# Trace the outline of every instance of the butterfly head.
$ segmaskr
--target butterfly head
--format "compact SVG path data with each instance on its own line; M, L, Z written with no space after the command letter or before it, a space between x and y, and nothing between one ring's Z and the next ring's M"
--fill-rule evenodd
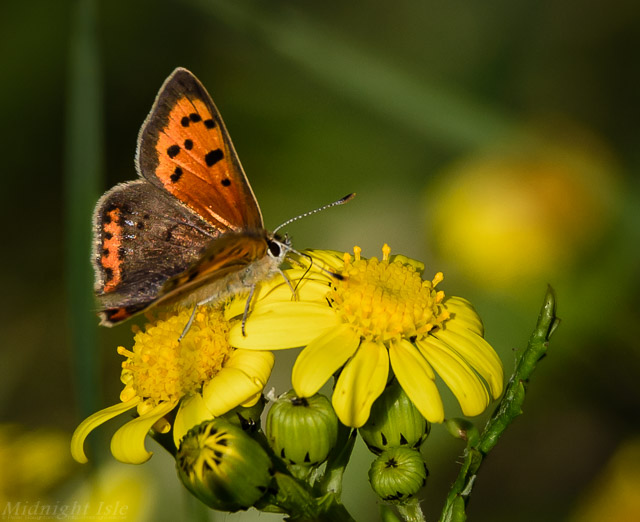
M288 235L281 236L277 234L274 234L267 238L267 255L273 259L278 261L278 264L282 263L287 254L292 251L291 240Z

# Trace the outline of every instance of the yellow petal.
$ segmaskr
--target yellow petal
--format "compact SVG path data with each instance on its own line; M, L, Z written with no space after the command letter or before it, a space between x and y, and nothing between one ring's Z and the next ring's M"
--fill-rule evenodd
M225 367L208 383L204 386L202 394L205 404L213 416L217 417L242 404L254 398L256 394L261 392L267 381L262 381L256 378L252 378L243 371L237 368L229 368Z
M136 464L140 464L147 461L151 457L152 452L147 451L144 444L146 436L153 425L162 417L171 411L176 405L178 401L167 401L159 404L144 415L132 420L118 429L111 440L111 452L116 459L124 463Z
M502 392L503 386L503 369L502 364L498 356L491 346L482 337L471 331L464 328L456 328L453 322L450 326L445 327L445 329L436 331L433 336L441 341L448 347L462 357L488 383L491 393L494 399L499 397ZM446 325L451 324L447 321Z
M463 298L454 296L448 298L443 302L444 308L448 310L452 315L450 322L460 325L472 331L481 336L484 336L484 327L481 319L469 301Z
M367 421L372 404L382 392L386 385L389 367L389 360L387 349L381 344L364 340L360 345L352 359L347 363L338 379L333 395L332 402L337 415L343 424L356 428L361 427Z
M249 408L255 405L258 401L262 395L262 389L261 391L257 393L244 402L240 404L240 406L245 408Z
M108 407L93 414L82 422L76 429L73 434L71 441L71 453L74 459L80 463L86 463L88 460L84 451L84 442L87 436L97 427L109 420L135 407L141 400L137 398Z
M274 364L275 358L274 354L269 351L251 350L237 349L232 352L228 359L224 364L224 368L236 368L242 371L252 379L261 382L263 386L269 378Z
M309 249L304 252L308 252L312 257L315 263L330 271L334 271L342 269L344 266L343 258L345 253L332 250L319 250Z
M271 350L292 348L306 345L314 339L342 323L336 312L325 304L298 302L268 303L251 313L246 324L246 337L242 334L240 321L232 327L229 336L229 343L233 346L240 348L264 350Z
M414 345L404 339L398 342L392 342L389 349L389 357L391 366L402 388L421 414L430 422L438 423L444 421L444 410L442 400L435 384L435 375L432 368Z
M200 394L195 394L187 398L184 398L181 402L173 424L173 437L176 448L178 448L182 439L190 429L214 417L207 408Z
M325 298L331 287L331 282L329 276L297 268L284 271L285 275L291 284L291 286L280 276L258 285L252 298L251 310L258 309L263 305L278 302L319 302L326 305ZM229 320L235 317L240 319L244 314L249 293L238 295L231 300L225 308L225 318Z
M337 370L351 357L358 347L360 340L359 336L350 325L344 323L331 330L324 335L318 337L309 343L298 356L295 362L292 373L292 384L297 394L302 397L309 397L315 394L331 376Z
M286 270L285 274L295 291L295 295L291 290L291 287L285 282L278 286L271 288L263 297L265 303L274 302L288 302L292 301L307 302L321 301L326 303L325 298L331 287L331 281L329 277L323 274L315 272L310 272L305 269L294 269L290 270Z
M437 339L430 336L426 339L416 343L422 354L455 395L465 415L472 416L482 413L489 404L489 395L484 385L479 378L462 358Z

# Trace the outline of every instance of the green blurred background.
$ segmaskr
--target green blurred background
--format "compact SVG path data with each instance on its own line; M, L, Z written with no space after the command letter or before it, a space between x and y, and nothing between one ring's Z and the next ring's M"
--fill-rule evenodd
M133 162L137 133L163 80L177 65L191 69L209 90L224 118L262 208L267 228L353 191L359 195L352 203L289 226L296 247L348 250L358 243L366 256L379 256L382 244L426 263L426 276L443 270L445 293L470 298L485 321L486 336L503 359L507 375L533 327L548 282L556 289L561 325L531 385L524 412L490 456L476 483L468 515L473 521L640 520L640 425L639 261L640 255L639 169L640 3L593 1L362 2L258 0L126 1L2 0L0 22L3 175L2 338L0 396L0 501L70 502L82 498L117 499L130 505L130 520L182 520L193 506L179 487L171 460L159 450L142 468L115 464L107 453L109 437L122 418L90 437L99 472L93 479L67 456L68 438L79 421L93 411L117 402L120 389L117 344L132 345L129 326L99 330L91 308L90 228L92 207L103 190L135 176ZM429 520L437 519L447 488L456 475L462 446L437 425L423 449L432 474L421 498ZM359 445L345 482L345 502L358 521L377 519L377 506L365 480L370 458ZM286 391L293 354L279 354L271 384ZM256 514L216 515L215 520L253 520ZM448 416L461 414L447 395Z

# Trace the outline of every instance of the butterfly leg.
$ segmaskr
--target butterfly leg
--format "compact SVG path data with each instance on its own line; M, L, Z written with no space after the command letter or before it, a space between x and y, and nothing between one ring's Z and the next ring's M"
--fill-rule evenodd
M249 295L246 302L241 325L241 330L243 337L246 337L245 328L246 321L248 316L251 304L252 299L255 291L256 286L254 283L251 287Z
M287 276L283 270L278 267L277 269L278 271L286 282L290 289L292 293L292 300L297 300L297 295L296 288L294 288L290 280Z
M178 340L179 343L185 336L189 330L195 318L197 309L198 308L198 304L196 304L185 327Z

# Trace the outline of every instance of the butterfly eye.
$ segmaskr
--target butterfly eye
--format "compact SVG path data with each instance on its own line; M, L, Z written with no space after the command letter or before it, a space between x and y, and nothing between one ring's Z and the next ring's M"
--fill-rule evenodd
M274 257L275 258L277 258L281 256L281 247L279 243L275 241L270 240L269 242L268 240L268 248L270 255Z

